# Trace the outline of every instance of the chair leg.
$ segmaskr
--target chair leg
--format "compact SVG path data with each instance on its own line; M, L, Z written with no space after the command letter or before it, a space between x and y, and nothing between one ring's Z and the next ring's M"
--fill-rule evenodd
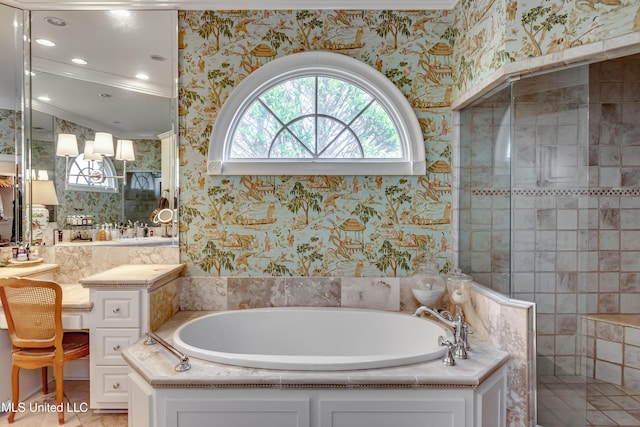
M58 424L64 424L64 394L63 371L63 363L59 363L55 365L55 370L56 394L56 400L58 407L62 409L62 410L58 412Z
M43 367L42 370L42 390L43 394L47 394L48 392L48 371L47 367Z
M12 407L8 417L8 422L13 423L18 408L19 394L19 373L20 369L18 365L13 364L12 367L11 377L12 381Z

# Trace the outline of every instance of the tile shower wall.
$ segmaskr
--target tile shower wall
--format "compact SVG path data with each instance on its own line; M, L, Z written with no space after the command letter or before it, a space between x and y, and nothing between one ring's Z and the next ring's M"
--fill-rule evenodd
M537 368L540 375L571 375L580 373L578 319L587 308L581 294L581 285L590 281L588 275L592 269L588 251L589 237L588 173L588 67L580 67L522 80L513 85L514 119L514 146L512 195L513 211L512 292L515 298L537 302Z
M640 140L640 55L623 58L522 80L513 84L513 142L506 158L512 162L510 180L500 166L504 152L500 131L504 124L504 101L509 89L462 113L461 141L465 141L465 129L470 129L469 143L461 147L461 231L461 266L479 282L502 292L510 291L513 298L537 302L538 370L541 375L593 374L593 364L580 365L579 319L586 313L640 313ZM510 248L503 235L508 232L506 210L512 207ZM511 290L508 284L509 266L511 270Z
M518 299L537 303L537 336L538 370L540 374L578 373L580 358L578 352L578 318L583 311L579 308L578 295L579 272L589 260L582 248L586 246L587 230L588 195L584 190L588 184L588 156L587 141L588 119L588 69L567 70L521 80L461 114L461 200L465 202L460 211L460 266L480 283Z
M584 289L588 313L640 313L640 54L590 65L590 96L589 161L590 201L588 217L590 231L588 236L590 265L597 266L590 273Z

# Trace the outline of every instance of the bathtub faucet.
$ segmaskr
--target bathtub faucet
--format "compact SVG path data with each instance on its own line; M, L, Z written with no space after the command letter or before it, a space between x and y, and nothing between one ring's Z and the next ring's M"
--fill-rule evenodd
M454 357L461 359L467 359L468 355L467 352L470 348L468 344L468 335L473 333L469 328L465 321L463 313L458 314L455 319L451 312L442 308L435 309L427 306L420 306L414 314L415 317L419 317L424 313L428 313L437 318L441 322L453 329L454 335Z

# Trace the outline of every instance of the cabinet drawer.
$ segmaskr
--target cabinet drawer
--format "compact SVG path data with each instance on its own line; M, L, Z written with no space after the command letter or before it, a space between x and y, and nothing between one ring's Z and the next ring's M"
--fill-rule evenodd
M92 372L91 385L91 403L92 407L120 409L118 408L127 408L128 396L128 375L126 366L102 366L97 368Z
M137 341L140 336L140 329L113 329L95 328L91 334L91 356L94 360L95 365L106 365L123 366L125 363L121 356L122 351Z
M140 299L140 295L139 291L106 291L102 292L98 291L94 295L93 301L95 308L95 314L94 327L139 327Z

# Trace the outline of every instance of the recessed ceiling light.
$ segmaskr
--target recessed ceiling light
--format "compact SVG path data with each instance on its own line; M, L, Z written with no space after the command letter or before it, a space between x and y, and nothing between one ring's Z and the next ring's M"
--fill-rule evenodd
M48 102L52 100L46 95L41 95L43 96L39 96L37 99L44 102Z
M84 59L80 58L73 58L71 61L76 64L81 65L87 65L88 63L89 62Z
M44 46L51 47L55 46L55 43L52 41L45 39L38 38L36 41L37 43Z
M138 79L143 80L148 80L149 78L149 76L147 74L143 73L139 73L134 76Z
M60 18L49 16L51 17L46 17L44 18L46 22L52 25L60 27L64 27L68 26L68 23L64 20Z
M153 54L149 56L151 57L150 58L155 61L165 61L166 59L167 58L161 55Z

